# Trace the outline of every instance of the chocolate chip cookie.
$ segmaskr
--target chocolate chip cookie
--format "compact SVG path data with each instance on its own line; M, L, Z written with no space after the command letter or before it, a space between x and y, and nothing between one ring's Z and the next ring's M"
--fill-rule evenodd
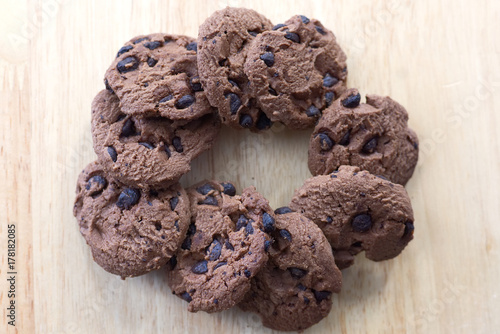
M92 104L92 130L94 146L99 162L109 175L128 185L138 187L164 187L177 182L179 178L190 170L190 161L211 147L220 129L220 122L215 115L210 114L185 124L175 122L163 117L139 117L123 114L117 95L103 89L95 98Z
M274 237L274 243L269 249L269 262L257 275L253 280L251 289L239 305L243 310L256 312L260 315L265 326L276 330L287 331L301 331L315 324L328 315L332 306L331 293L339 293L341 286L341 272L336 266L330 245L320 229L311 221L300 213L289 212L283 208L276 211L276 230L272 233ZM289 213L277 214L285 211Z
M119 275L123 278L141 275L164 266L182 243L189 225L189 200L183 188L178 184L164 190L150 191L124 186L107 176L102 168L96 161L86 167L79 176L77 184L77 195L74 207L74 213L80 227L80 231L91 249L95 262L107 271L113 274Z
M207 97L211 104L218 108L222 123L237 128L249 128L254 131L268 129L271 125L270 119L258 107L249 90L249 83L243 68L249 47L253 39L262 32L272 28L272 24L267 18L251 9L228 7L211 15L199 28L198 45L198 67L202 85L206 91Z
M341 165L353 165L376 175L381 175L396 183L404 185L412 175L418 160L418 137L408 126L408 113L402 106L390 98L373 95L366 95L366 104L360 102L361 97L357 89L349 89L325 111L315 128L310 140L308 155L308 163L310 171L314 175L331 173Z
M198 311L215 312L230 308L240 302L250 287L250 281L266 263L268 258L267 252L270 242L268 234L275 229L275 218L267 200L252 187L246 188L241 196L237 195L234 186L229 183L220 184L214 181L206 181L187 189L191 204L191 224L187 236L176 255L167 267L167 279L172 292L189 303L188 310L194 312Z
M380 261L390 259L398 255L413 238L414 226L413 213L410 200L403 186L393 183L382 177L378 177L353 166L341 166L338 170L329 175L316 176L306 180L303 186L295 191L290 205L291 209L300 212L319 226L332 246L335 260L339 268L346 268L353 264L354 256L364 250L367 258L374 261Z
M347 78L346 56L336 41L334 34L326 28L317 20L297 15L282 24L277 25L270 31L266 31L256 37L249 48L244 70L250 81L251 94L256 97L260 107L272 121L278 121L293 129L305 129L313 126L321 115L322 111L345 90L345 82Z
M118 52L115 60L105 74L105 82L107 89L113 92L118 96L123 114L130 115L161 116L173 120L194 120L213 111L203 91L197 69L196 43L194 39L186 36L172 35L158 33L149 35L135 37L124 45Z

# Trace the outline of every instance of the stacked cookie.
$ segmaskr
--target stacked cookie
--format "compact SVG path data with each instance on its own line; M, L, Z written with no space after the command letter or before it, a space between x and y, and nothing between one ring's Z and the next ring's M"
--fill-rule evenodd
M74 213L95 260L104 269L123 278L138 276L164 267L166 271L166 280L173 293L187 302L189 311L218 312L238 305L241 309L258 313L267 327L280 330L304 330L327 316L332 306L332 295L341 291L341 270L353 264L355 255L364 250L368 259L379 261L396 257L413 238L413 214L409 198L403 186L412 175L418 156L418 138L407 125L408 115L403 107L388 97L368 95L364 104L358 91L346 87L347 72L346 57L332 33L317 20L297 15L282 24L275 25L253 9L227 8L213 14L200 26L198 40L178 35L156 34L135 37L122 47L105 75L105 89L98 93L92 104L92 134L97 160L86 167L78 178ZM192 159L211 148L222 125L259 132L270 128L275 121L293 129L314 128L309 145L309 169L314 176L297 189L289 205L273 210L266 199L252 186L238 194L232 183L208 180L184 189L177 181L190 170Z

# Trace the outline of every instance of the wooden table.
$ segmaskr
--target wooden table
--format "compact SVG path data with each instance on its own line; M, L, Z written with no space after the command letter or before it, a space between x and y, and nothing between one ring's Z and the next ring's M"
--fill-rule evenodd
M279 23L298 13L319 19L334 32L348 56L349 84L365 93L390 95L409 109L411 125L420 136L420 163L408 187L416 217L415 239L398 259L375 264L358 255L356 265L344 271L344 286L328 318L306 332L311 333L489 333L500 332L500 139L498 128L500 124L500 1L369 0L305 1L155 1L3 0L0 21L0 181L0 236L1 244L0 289L2 333L265 333L257 316L234 309L217 314L188 313L184 302L172 295L160 272L122 281L94 264L72 214L76 177L84 166L95 158L90 136L90 103L97 92L103 88L103 75L121 45L135 35L160 31L196 36L199 24L214 11L227 5L252 7ZM224 129L214 149L194 161L193 172L183 178L184 186L207 177L233 180L239 189L254 184L275 207L286 204L297 187L310 175L307 168L307 148L310 131L290 132L279 127L260 135ZM8 289L7 237L9 224L16 224L16 327L7 326Z

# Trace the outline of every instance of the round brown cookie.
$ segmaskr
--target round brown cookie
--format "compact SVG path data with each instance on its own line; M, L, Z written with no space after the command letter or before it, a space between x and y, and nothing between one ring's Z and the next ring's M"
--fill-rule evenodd
M141 275L164 266L181 244L189 225L189 202L186 192L179 184L174 185L167 189L147 192L140 189L123 186L108 176L97 162L93 162L84 169L78 179L74 209L74 213L80 227L80 231L91 249L95 262L107 271L113 274L119 275L123 278Z
M220 127L220 122L215 115L207 115L183 125L163 117L141 118L123 114L120 108L118 97L104 89L95 98L92 105L92 129L94 149L98 156L98 161L111 176L128 185L139 187L163 187L177 182L179 178L190 170L190 161L205 151L210 149L218 134Z
M194 39L186 36L170 35L157 33L149 35L135 37L119 50L116 58L105 74L105 84L107 88L118 96L123 113L131 115L161 116L174 120L192 120L213 112L203 91L198 74L197 67L196 43Z
M390 98L373 95L366 95L367 104L360 103L360 93L355 89L349 89L324 112L311 137L308 154L308 163L310 171L314 175L331 173L341 165L353 165L376 175L381 175L396 183L405 185L412 175L418 160L418 137L407 125L408 121L408 114L402 106Z
M265 326L276 330L287 331L301 331L315 324L328 315L332 305L331 294L340 292L342 276L340 271L336 266L330 245L320 229L311 221L299 213L292 212L279 215L276 210L276 230L273 234L276 242L270 247L268 264L262 269L252 281L251 289L239 305L244 311L252 311L260 314Z
M336 263L341 270L353 264L355 254L365 250L366 257L371 260L378 261L389 259L398 255L413 238L413 213L410 200L403 186L392 183L384 178L374 176L366 171L360 171L358 167L348 166L342 166L330 175L315 176L306 180L303 186L295 191L290 205L291 209L301 213L310 219L321 228L332 247Z
M244 67L245 72L249 79L252 93L257 99L260 107L272 121L278 121L293 129L305 129L313 126L325 108L345 90L345 82L347 78L346 56L336 41L334 34L323 26L319 21L302 16L294 16L283 24L279 24L270 31L266 31L256 37L250 47Z
M268 258L266 250L269 246L270 242L267 232L274 230L274 214L267 201L252 187L246 188L240 196L235 194L234 186L230 184L220 184L214 181L206 181L187 189L191 204L191 224L188 234L176 256L171 259L167 274L168 283L174 293L189 303L188 310L192 312L200 311L215 312L230 308L240 302L250 287L250 281L266 263Z
M208 99L212 105L218 108L223 123L236 128L249 128L254 131L268 129L271 125L270 120L257 106L249 91L249 83L243 68L245 62L247 51L252 40L259 34L264 31L272 28L272 23L262 15L251 9L228 7L213 14L199 27L198 46L198 66L200 78Z

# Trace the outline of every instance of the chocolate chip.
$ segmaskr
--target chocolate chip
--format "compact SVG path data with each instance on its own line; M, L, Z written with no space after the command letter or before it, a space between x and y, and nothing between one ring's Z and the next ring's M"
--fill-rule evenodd
M237 94L231 93L227 94L226 97L227 99L229 96L230 111L232 115L236 114L239 109L241 106L241 101Z
M126 73L137 69L139 65L139 63L135 57L128 57L118 62L117 67L118 72L123 73L121 74Z
M306 110L306 114L308 117L312 117L319 116L321 113L319 109L313 105L312 105Z
M194 265L191 270L192 270L193 273L198 274L203 274L207 272L208 271L207 262L206 260L203 260Z
M175 227L177 232L179 232L180 231L179 222L177 219L174 223L174 227Z
M155 197L159 195L159 194L156 190L150 189L149 191L149 195Z
M155 229L158 231L160 231L162 227L160 223L155 223Z
M233 246L229 241L230 240L226 240L225 244L226 248L230 250L230 251L234 251L234 247Z
M188 302L188 303L192 301L192 298L188 292L184 292L180 295L181 299L182 299Z
M264 232L269 233L273 232L275 229L275 220L271 215L266 212L264 212L262 216L263 225L264 229Z
M203 194L201 195L206 195L210 192L216 190L208 183L205 184L201 186L196 189L198 193Z
M228 79L228 82L234 87L240 88L239 87L239 85L234 81L230 79Z
M356 248L361 248L362 246L362 242L358 241L356 242L354 242L351 246L351 247Z
M251 116L247 114L242 114L240 118L239 124L243 127L245 128L249 128L253 125L253 121Z
M109 84L108 80L106 79L104 79L105 89L111 93L114 94L114 92L110 85Z
M270 245L271 247L272 242L268 240L265 240L264 245L264 249L267 253L268 252Z
M228 264L226 263L228 262L222 261L220 262L216 265L214 267L213 271L214 271L219 268Z
M196 92L203 91L203 89L200 80L198 76L196 76L190 79L190 83L192 90Z
M267 116L265 113L260 113L256 123L256 127L258 130L262 130L270 128L272 126L272 122Z
M308 24L310 21L306 16L302 15L300 15L300 17L302 21L304 24Z
M212 261L218 260L221 254L222 248L222 246L220 242L216 239L214 239L211 245L211 249L212 248L209 255L209 260Z
M260 59L264 61L265 64L269 67L273 66L274 64L275 59L274 58L274 54L271 52L266 52L260 56Z
M231 196L235 196L236 194L236 190L233 184L229 183L222 183L223 189L224 189L223 192L224 193L227 195Z
M93 197L99 195L105 189L107 185L107 180L103 177L99 175L95 175L89 179L85 187L87 191L88 189L92 191L88 194Z
M125 53L133 49L133 46L127 45L129 46L123 46L118 52L116 56L117 58L124 53Z
M292 237L289 231L285 229L283 229L279 231L281 237L285 239L286 241L290 242L292 241Z
M326 92L325 95L325 100L326 106L330 106L334 99L335 99L335 95L334 92Z
M107 151L113 162L116 162L117 160L117 153L113 146L108 146L107 149Z
M159 41L153 41L151 42L147 42L143 44L145 47L151 50L153 50L161 46L163 44Z
M284 37L296 43L300 43L300 36L298 34L290 32L287 32Z
M331 296L331 292L329 291L317 291L313 290L314 295L317 302L319 304L321 301L326 300Z
M224 67L228 66L228 59L226 58L219 60L218 63L220 67Z
M350 130L348 130L344 135L340 141L339 140L339 145L345 146L349 145L350 141Z
M196 42L193 42L189 43L186 47L187 50L192 51L197 51L197 44Z
M179 198L177 197L172 197L169 202L170 202L170 207L172 211L175 210L176 207L179 201Z
M405 225L404 234L403 232L403 237L405 237L409 235L413 235L414 231L414 225L412 221L408 221L404 223Z
M245 234L246 236L250 235L254 233L254 230L252 225L252 221L251 221L246 225L245 230Z
M355 94L357 95L350 95L341 101L342 105L347 108L354 108L358 107L360 103L361 97L359 93Z
M237 221L236 226L236 231L239 231L241 228L246 227L247 223L248 225L248 220L246 216L241 214Z
M322 151L327 151L331 150L334 145L334 143L332 139L325 133L320 133L318 134L320 145L320 147Z
M160 100L159 103L164 103L169 101L173 99L173 95L169 95L165 97Z
M169 158L171 157L171 152L168 146L164 146L164 149L166 153Z
M303 298L304 302L306 305L310 303L310 300L306 297L304 296Z
M180 137L179 139L177 136L172 139L172 145L173 145L175 150L179 153L181 153L183 152L183 148Z
M298 279L300 279L307 275L308 271L306 270L294 267L290 267L288 268L287 268L293 278Z
M177 264L177 260L175 255L171 257L169 261L169 266L170 270L174 270Z
M381 175L377 175L375 176L386 181L389 181L387 178Z
M244 275L248 278L250 278L251 274L251 272L249 270L245 269L244 271Z
M323 81L323 86L326 87L331 87L338 83L339 80L335 77L332 76L328 73L324 76Z
M370 154L374 152L377 146L378 142L377 137L375 137L371 139L363 146L362 151L362 152L366 154Z
M175 103L175 107L178 109L184 109L192 105L195 101L195 97L191 95L184 95Z
M274 213L277 215L285 214L293 212L290 207L285 206L283 207L281 207L275 210Z
M305 286L300 283L297 285L297 288L302 291L306 291L307 289Z
M218 303L218 299L213 299L213 303L217 305Z
M247 31L252 37L256 37L258 34L258 32L252 31Z
M120 209L124 210L124 209L128 210L129 209L136 204L137 204L140 198L140 191L136 189L130 188L125 188L120 194L116 203L116 204Z
M147 63L149 67L153 67L157 64L158 60L154 59L155 58L148 57L147 62Z
M133 44L137 44L145 40L149 40L149 38L147 37L143 37L138 39L134 41L133 40Z
M315 26L316 29L318 33L320 33L322 35L326 35L326 33L323 28L319 26Z
M128 119L127 119L123 125L122 130L120 136L124 137L128 137L134 135L135 135L136 131L134 123L132 119L130 118Z
M372 224L371 216L368 214L360 214L356 216L352 219L351 225L352 227L354 232L365 232L369 230L371 228Z
M270 85L268 89L269 94L274 95L272 96L277 96L278 94L275 89L273 89Z
M329 175L332 177L330 178L337 178L337 175L333 174Z
M281 28L286 26L287 25L281 23L276 25L271 29L273 30L277 30Z
M209 195L203 200L201 204L216 206L218 205L218 203L217 199L213 196Z
M141 145L147 148L152 150L153 148L154 150L154 146L150 143L146 142L140 142L139 145Z

